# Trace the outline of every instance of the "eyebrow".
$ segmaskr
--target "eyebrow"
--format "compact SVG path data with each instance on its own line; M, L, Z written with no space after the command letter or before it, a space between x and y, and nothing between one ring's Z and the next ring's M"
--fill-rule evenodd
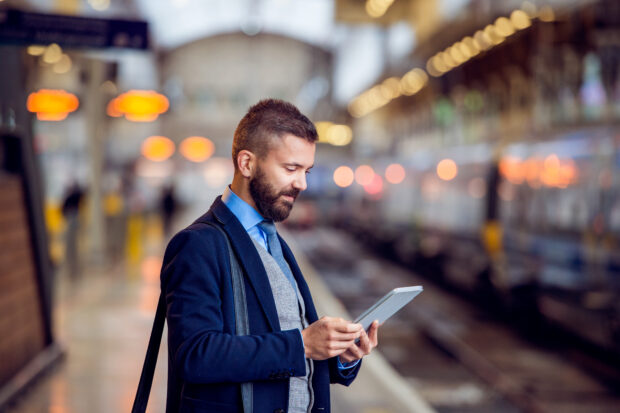
M285 165L289 166L293 166L301 168L305 168L304 167L302 164L296 163L285 163ZM313 168L314 166L314 164L306 168L309 170Z

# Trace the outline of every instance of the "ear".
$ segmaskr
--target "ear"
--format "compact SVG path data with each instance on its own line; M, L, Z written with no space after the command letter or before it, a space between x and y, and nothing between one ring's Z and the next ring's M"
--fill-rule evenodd
M237 156L237 165L240 172L245 178L251 178L253 174L255 168L256 160L256 155L249 151L244 149L239 152Z

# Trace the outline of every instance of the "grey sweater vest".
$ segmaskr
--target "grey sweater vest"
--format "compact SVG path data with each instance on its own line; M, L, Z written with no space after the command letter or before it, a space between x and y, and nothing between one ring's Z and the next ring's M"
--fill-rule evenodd
M269 280L277 311L281 330L302 329L308 326L305 314L305 304L297 286L293 286L269 252L260 244L253 240L254 243L263 263ZM312 375L313 365L312 360L306 358L306 375L299 377L290 377L289 382L289 398L288 413L309 413L313 405Z

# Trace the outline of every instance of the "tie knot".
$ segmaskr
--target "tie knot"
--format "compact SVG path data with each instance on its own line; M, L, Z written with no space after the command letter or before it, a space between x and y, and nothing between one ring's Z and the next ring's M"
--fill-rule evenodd
M272 221L268 221L266 220L261 222L257 225L268 235L266 236L272 236L276 234L276 229L275 225Z

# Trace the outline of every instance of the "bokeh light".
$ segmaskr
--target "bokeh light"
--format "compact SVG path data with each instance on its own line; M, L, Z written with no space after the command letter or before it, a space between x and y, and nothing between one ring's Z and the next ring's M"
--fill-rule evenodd
M27 100L27 109L31 112L36 113L39 120L48 121L60 121L65 119L69 113L74 112L79 106L79 101L76 96L63 90L42 89L37 92L31 93Z
M192 136L183 140L179 149L181 154L187 159L193 162L204 162L214 154L215 147L212 141L204 137L198 136Z
M392 184L398 184L402 182L405 178L406 172L403 166L395 163L396 164L391 164L386 168L385 175L387 181Z
M520 158L515 157L511 156L504 156L499 163L499 168L500 174L506 178L510 182L514 184L522 184L525 178L526 170L525 165Z
M62 49L58 44L52 42L45 50L42 56L43 63L52 64L57 63L61 58L63 54Z
M114 116L113 114L119 113L124 114L127 120L138 122L150 122L156 120L160 114L165 113L169 107L169 102L166 96L150 90L131 90L120 95L109 103L107 111L109 116Z
M327 131L327 138L328 142L335 146L344 146L348 144L352 141L352 131L350 127L346 125L331 125Z
M359 185L364 186L369 185L373 180L375 173L372 167L368 165L361 165L356 168L355 173L355 180Z
M62 55L58 62L55 63L52 68L53 72L57 74L63 74L67 73L71 70L72 66L72 62L71 58L67 55L66 54L62 54Z
M366 11L369 16L373 18L378 18L384 15L395 0L367 0L365 6Z
M328 121L320 121L314 123L317 131L318 137L318 142L323 142L327 143L328 141L328 132L329 128L333 125L333 123Z
M364 189L368 194L378 196L376 195L381 195L383 190L383 181L382 177L378 174L374 174L370 183L364 185Z
M159 162L163 161L171 157L175 150L175 145L173 141L166 137L162 136L151 136L144 141L141 148L141 152L144 157L152 161Z
M511 13L510 18L511 23L513 24L515 28L521 30L526 28L531 25L531 21L527 13L522 10L516 10Z
M350 167L346 166L340 166L334 171L333 175L333 179L336 185L343 188L351 185L355 179L355 175L353 171Z
M456 177L458 173L458 169L456 164L453 160L449 159L444 159L438 163L437 168L437 174L439 178L446 181L450 181Z
M328 143L335 146L347 146L352 140L352 129L347 125L341 124L337 124L327 121L314 122L318 135L318 142L323 143Z
M30 45L32 46L28 46L27 51L28 54L32 56L42 56L46 49L46 46L38 45Z

